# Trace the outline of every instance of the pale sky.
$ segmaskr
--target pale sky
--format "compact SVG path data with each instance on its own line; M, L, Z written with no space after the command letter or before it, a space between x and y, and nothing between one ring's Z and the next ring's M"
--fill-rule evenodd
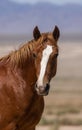
M14 1L22 4L27 3L34 4L38 2L48 2L56 4L62 4L71 3L82 4L82 0L11 0L9 1Z

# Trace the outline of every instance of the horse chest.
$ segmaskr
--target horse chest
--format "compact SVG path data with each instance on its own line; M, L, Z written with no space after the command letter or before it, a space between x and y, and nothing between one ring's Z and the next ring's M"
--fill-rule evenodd
M44 106L44 101L42 97L38 97L34 99L33 99L30 106L29 105L29 109L28 107L26 111L24 114L20 120L19 120L18 124L19 130L22 130L22 128L25 129L28 127L28 128L35 127L40 120L43 112Z

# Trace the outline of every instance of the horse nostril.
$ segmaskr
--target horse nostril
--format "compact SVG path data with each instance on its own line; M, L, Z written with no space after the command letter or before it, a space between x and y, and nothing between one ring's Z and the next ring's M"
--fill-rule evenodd
M45 90L43 86L40 86L39 88L40 92L44 92Z
M37 82L35 85L35 89L39 95L45 95L43 94L47 95L49 91L50 85L49 83L48 85L48 83L42 86L37 86Z
M50 86L47 82L45 89L45 91L48 91L50 87Z
M35 85L35 89L37 90L38 89L37 86L37 82Z
M35 88L37 88L37 84L35 84Z

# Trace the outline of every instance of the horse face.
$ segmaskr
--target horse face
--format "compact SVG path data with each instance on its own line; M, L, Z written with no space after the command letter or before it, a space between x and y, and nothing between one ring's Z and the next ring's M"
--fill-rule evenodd
M59 37L59 31L57 27L56 26L52 34L50 33L49 35L49 33L41 35L39 30L38 32L37 30L38 34L39 35L35 36L36 39L34 40L37 40L42 37L42 42L40 39L41 43L40 42L38 47L37 45L34 55L35 59L35 65L36 71L37 81L35 86L36 92L37 90L38 95L48 95L50 87L50 83L51 79L55 76L57 68L57 60L58 52L57 41ZM38 31L38 28L37 29Z

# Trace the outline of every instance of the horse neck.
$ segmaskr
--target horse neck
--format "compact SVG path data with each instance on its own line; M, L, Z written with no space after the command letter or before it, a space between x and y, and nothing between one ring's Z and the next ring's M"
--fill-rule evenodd
M24 50L26 49L26 51L24 51L24 53L22 52L22 49L20 49L23 55L22 55L22 57L24 59L24 61L22 59L23 63L22 64L23 66L21 66L22 72L23 73L23 77L28 82L29 86L35 84L36 81L36 70L35 69L34 59L32 54L33 50L35 48L35 45L34 42L28 43L24 48L26 48ZM26 54L27 56L25 56ZM26 57L24 58L24 56ZM26 46L28 46L26 47ZM24 54L25 53L25 55ZM28 49L27 49L28 48Z
M13 69L16 68L16 70L20 70L20 71L22 74L23 79L27 82L28 85L29 83L29 86L36 83L36 73L35 69L34 60L32 54L32 52L34 48L35 47L33 43L29 44L30 43L27 44L19 49L19 50L11 54L10 58L10 62L9 62Z
M31 60L31 59L26 63L25 67L21 69L22 71L23 78L24 78L27 83L27 85L28 83L30 87L31 86L35 85L36 81L36 72L35 68L34 61Z

